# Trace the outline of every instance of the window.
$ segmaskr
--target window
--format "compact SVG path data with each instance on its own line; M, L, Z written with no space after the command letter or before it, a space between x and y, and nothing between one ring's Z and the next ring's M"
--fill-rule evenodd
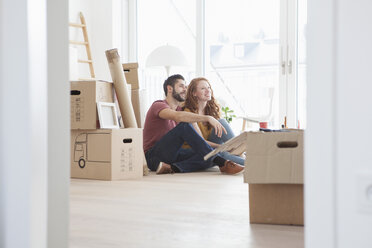
M144 68L147 56L157 47L168 44L176 46L184 52L189 62L189 68L178 68L171 70L171 74L176 73L184 74L187 82L201 72L211 81L215 95L222 105L234 109L237 115L256 118L265 117L272 128L280 128L286 118L288 127L306 127L306 46L307 0L232 0L228 1L220 0L137 0L138 12L138 59L140 66ZM148 99L148 103L163 97L162 84L167 75L164 68L147 68L142 76L143 85L151 95ZM235 121L235 130L240 129L241 121Z
M165 45L170 45L178 47L184 54L188 62L189 66L184 68L180 67L170 68L170 74L178 73L183 75L187 81L191 80L195 74L195 25L196 19L195 14L196 0L159 0L155 1L147 0L137 0L138 15L138 61L141 68L145 68L146 60L151 52L158 47ZM162 85L167 76L165 68L146 68L141 75L141 80L148 93L150 92L147 102L150 104L155 100L164 98L164 94L162 90Z
M307 66L306 45L307 35L306 37L307 17L307 0L299 0L298 3L298 45L298 71L297 76L298 74L297 85L298 85L297 102L298 110L297 108L298 123L301 128L306 128L306 79Z
M212 81L215 94L222 105L233 109L237 115L242 116L261 118L270 115L270 110L272 109L272 116L269 121L272 127L279 127L279 103L278 99L279 87L279 75L280 1L276 0L238 0L224 1L206 0L205 13L206 67L206 76ZM271 109L270 104L274 105Z

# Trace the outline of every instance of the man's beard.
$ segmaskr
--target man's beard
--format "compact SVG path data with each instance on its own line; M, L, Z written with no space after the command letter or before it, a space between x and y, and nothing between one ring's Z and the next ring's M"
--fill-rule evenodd
M172 92L172 97L175 99L180 102L184 102L185 100L185 99L181 97L180 93L178 93L175 91Z

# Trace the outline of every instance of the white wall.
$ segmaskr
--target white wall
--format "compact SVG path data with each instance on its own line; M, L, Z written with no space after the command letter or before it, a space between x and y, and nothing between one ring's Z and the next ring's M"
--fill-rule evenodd
M372 187L372 172L371 149L372 131L370 127L372 123L372 77L371 73L372 63L372 34L371 30L372 16L372 1L368 0L349 1L345 0L338 0L337 31L335 38L337 42L336 51L336 67L337 97L335 102L337 107L336 122L338 126L336 135L337 149L336 155L337 161L337 195L336 199L338 243L338 247L372 247L372 197L364 207L359 201L359 197L366 199L366 191L368 185Z
M27 1L0 0L0 7L0 93L0 203L0 247L38 247L42 248L47 247L47 100L47 56L46 45L47 41L46 32L46 1L35 0L30 7Z
M128 19L128 0L75 0L70 1L69 10L69 22L80 23L79 12L82 12L85 17L87 25L89 41L91 46L93 62L96 78L111 81L110 73L105 55L105 51L114 48L118 48L123 62L128 62L128 37L123 31L127 31ZM70 28L70 40L83 40L81 29ZM87 64L79 64L79 76L85 78L91 77L90 76ZM85 47L80 46L78 54L79 54L79 58L86 59Z
M307 103L308 123L305 135L305 243L307 248L317 247L334 248L336 240L335 219L335 192L336 188L335 183L335 160L334 155L335 151L334 136L335 125L334 82L334 67L335 63L334 40L334 0L312 0L308 2L308 56Z
M369 126L372 121L372 96L372 80L370 72L372 55L372 36L370 25L372 21L372 2L368 0L349 1L345 0L313 0L308 2L308 84L308 117L309 123L306 135L305 166L305 194L306 226L305 231L306 247L345 248L351 247L366 248L372 247L372 240L370 236L372 228L372 202L366 198L366 187L372 184L372 170L370 154L372 132Z
M64 248L68 247L68 227L69 217L68 213L69 155L69 92L68 75L68 30L66 25L68 20L68 8L67 1L41 0L23 0L19 1L7 0L0 0L0 138L0 247L5 248L21 247L26 248Z

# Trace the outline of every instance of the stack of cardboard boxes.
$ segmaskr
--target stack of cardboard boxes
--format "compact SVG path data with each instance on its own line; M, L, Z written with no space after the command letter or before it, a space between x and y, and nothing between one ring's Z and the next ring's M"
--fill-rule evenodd
M138 63L126 63L122 64L124 72L125 77L128 84L131 85L131 99L136 119L138 127L139 127L143 128L144 122L146 101L145 93L146 95L146 90L140 87L139 83L138 74Z
M249 183L249 197L250 223L271 224L304 225L303 171L304 173L303 156L303 130L293 129L284 129L282 130L273 130L273 132L245 132L223 144L207 155L206 159L222 151L229 151L235 154L240 154L244 151L246 155L244 175L244 182Z
M275 224L300 225L304 225L303 172L304 174L303 157L303 130L286 130L283 132L250 132L246 133L246 155L244 177L244 181L249 184L249 197L250 219L250 223Z
M134 179L142 178L143 174L143 167L142 128L135 128L100 129L97 108L97 102L104 102L115 103L115 92L113 88L113 83L101 81L73 81L71 84L71 177L78 178L109 180Z

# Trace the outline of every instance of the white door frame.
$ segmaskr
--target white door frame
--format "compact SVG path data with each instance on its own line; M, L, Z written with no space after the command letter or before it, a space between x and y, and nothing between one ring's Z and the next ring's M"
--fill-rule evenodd
M297 9L298 0L281 0L280 9L280 30L279 63L279 120L283 125L285 117L287 126L293 128L297 128L297 54Z
M337 166L336 155L336 137L335 130L337 127L336 120L335 91L336 79L334 74L336 62L335 49L335 0L310 0L308 3L308 38L307 57L308 61L307 88L307 110L308 114L307 123L307 128L305 134L305 193L305 248L311 248L315 247L324 248L337 248L336 225L336 179Z
M369 127L372 122L371 107L372 77L370 72L372 53L372 35L370 31L372 2L367 0L356 1L342 0L309 0L308 5L308 74L307 83L308 101L307 105L308 113L308 123L305 138L305 227L306 248L318 247L333 248L347 248L351 247L366 248L372 247L371 231L372 223L372 202L368 191L372 185L372 171L370 154L372 131Z
M48 48L47 52L48 76L48 172L48 233L47 237L48 243L47 247L60 248L65 248L69 247L69 196L70 174L70 94L69 71L69 37L68 30L69 14L68 1L47 0L47 44Z

